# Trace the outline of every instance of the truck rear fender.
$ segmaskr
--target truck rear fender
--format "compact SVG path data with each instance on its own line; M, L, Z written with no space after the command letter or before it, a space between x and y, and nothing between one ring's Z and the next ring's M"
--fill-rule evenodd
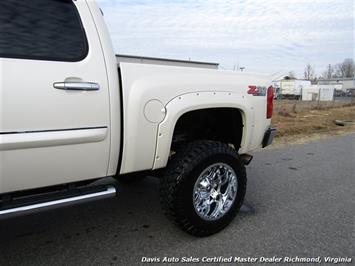
M239 151L243 152L247 150L253 137L253 108L251 105L250 99L246 94L224 91L210 91L206 92L197 92L184 94L174 98L166 104L166 115L164 120L160 123L158 127L155 156L154 160L153 169L158 169L166 166L170 155L173 137L175 128L178 121L183 115L189 112L194 111L213 108L233 108L239 110L242 118L242 122L243 126L242 135L240 146Z

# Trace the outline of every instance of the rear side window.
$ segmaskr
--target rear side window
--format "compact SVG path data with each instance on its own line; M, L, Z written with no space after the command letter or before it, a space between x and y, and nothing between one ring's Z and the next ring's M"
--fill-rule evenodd
M88 52L88 45L84 30L77 10L74 4L71 0L0 0L0 57L58 61L79 61L85 58Z

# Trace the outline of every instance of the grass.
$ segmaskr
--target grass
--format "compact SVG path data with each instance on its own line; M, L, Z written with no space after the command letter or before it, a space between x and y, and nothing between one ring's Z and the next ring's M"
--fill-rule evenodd
M335 101L337 102L309 102L285 100L278 100L274 102L274 111L272 119L272 124L277 130L275 142L279 143L286 142L292 142L296 139L310 138L324 134L329 135L336 135L344 133L355 133L355 126L346 126L344 127L338 126L333 122L336 120L355 120L355 102Z

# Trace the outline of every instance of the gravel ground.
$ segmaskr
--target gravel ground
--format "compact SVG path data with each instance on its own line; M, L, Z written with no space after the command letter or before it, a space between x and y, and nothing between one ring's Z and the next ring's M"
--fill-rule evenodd
M302 144L257 152L252 163L248 168L248 188L245 205L240 213L230 226L220 233L207 238L194 238L180 231L165 218L159 206L157 180L149 178L138 184L121 186L119 198L107 200L0 221L0 265L129 265L141 263L142 257L156 257L162 260L164 256L181 258L190 256L201 259L205 256L262 257L282 256L314 257L323 256L355 258L355 205L355 155L355 134Z

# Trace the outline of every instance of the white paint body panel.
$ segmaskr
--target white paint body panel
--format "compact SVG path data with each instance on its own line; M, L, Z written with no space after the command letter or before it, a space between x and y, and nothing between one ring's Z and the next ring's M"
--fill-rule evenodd
M108 128L92 128L94 129L71 130L60 131L38 132L18 133L1 135L0 147L0 151L7 151L19 149L23 149L38 148L55 146L68 145L87 143L98 142L103 141L106 139L108 132Z
M0 135L0 194L8 192L72 182L106 176L108 172L111 138L110 111L110 98L116 98L109 94L109 86L105 58L95 24L86 1L80 0L74 2L80 14L87 38L89 47L88 57L79 62L64 62L0 58L1 69L0 98L0 132L5 134ZM53 82L63 82L67 80L94 82L100 84L100 91L72 91L60 90L53 87ZM116 79L113 79L117 91L118 84L116 64L111 69L115 72ZM95 127L106 127L104 134ZM112 52L113 61L115 59L112 49L106 49ZM82 131L77 131L81 128L89 129Z
M244 127L240 152L249 152L260 146L265 130L270 126L270 120L266 118L266 97L247 95L248 85L267 86L271 85L271 78L262 75L221 71L210 69L130 63L117 64L111 42L99 8L94 1L79 0L74 2L78 8L89 43L89 54L83 61L72 63L0 58L0 194L15 191L67 183L101 177L133 172L160 168L166 166L169 156L172 137L176 122L184 113L194 110L209 108L227 107L239 109L242 114ZM71 79L97 83L101 86L99 91L73 91L57 90L52 87L53 83ZM120 69L122 88L120 87L118 67ZM123 159L119 165L120 151Z
M116 58L111 40L105 23L98 5L97 5L95 1L89 0L87 3L90 9L94 21L101 45L102 53L103 53L106 66L106 71L108 83L109 95L109 108L110 130L110 143L109 160L107 172L107 176L112 176L116 174L121 146L121 129L122 125L121 116L121 106L119 77Z
M169 155L172 135L176 122L180 116L189 111L207 108L230 107L239 109L243 112L245 129L243 135L241 152L248 152L260 146L265 130L270 126L270 120L266 120L266 97L247 95L248 85L268 86L272 83L270 77L254 74L222 71L205 69L130 63L120 63L122 75L124 111L124 127L123 157L120 173L127 173L142 170L165 167ZM160 123L153 123L144 117L144 107L150 100L158 100L166 107L166 118ZM177 101L180 95L183 101ZM200 97L194 97L197 93L199 93ZM158 137L158 132L163 135Z

